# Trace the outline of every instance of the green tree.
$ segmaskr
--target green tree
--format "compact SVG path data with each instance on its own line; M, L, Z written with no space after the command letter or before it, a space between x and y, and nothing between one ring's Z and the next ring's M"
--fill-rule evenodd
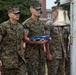
M12 6L13 5L18 5L20 7L21 13L20 22L22 22L27 18L30 16L29 6L31 2L35 1L37 0L0 0L0 23L6 20L8 20L7 13L8 7Z

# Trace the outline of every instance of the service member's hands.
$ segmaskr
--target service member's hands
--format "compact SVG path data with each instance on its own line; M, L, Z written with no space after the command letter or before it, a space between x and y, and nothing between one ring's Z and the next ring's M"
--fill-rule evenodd
M52 42L52 38L51 40L47 41L48 45L49 44Z
M53 58L51 54L47 54L47 59L51 61L52 61Z
M0 66L2 66L2 61L0 59Z
M38 40L38 44L44 44L48 41L44 40L40 40L39 42Z

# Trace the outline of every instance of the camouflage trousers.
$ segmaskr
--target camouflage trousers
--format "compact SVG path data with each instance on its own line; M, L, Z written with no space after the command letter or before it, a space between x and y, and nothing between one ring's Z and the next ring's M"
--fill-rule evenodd
M20 67L19 65L18 71L18 75L27 75L27 71L26 64L24 63L22 63Z
M1 70L1 75L26 75L27 71L26 73L26 66L23 62L18 68L9 69L3 68Z
M8 69L2 68L1 73L1 75L18 75L18 69L14 68L12 69Z
M45 61L43 61L39 62L38 60L34 59L27 59L27 63L28 75L45 75Z
M70 75L70 62L65 61L67 62L65 62L65 67L66 75Z
M56 59L54 57L52 61L47 60L48 71L48 75L65 75L65 60L63 59Z

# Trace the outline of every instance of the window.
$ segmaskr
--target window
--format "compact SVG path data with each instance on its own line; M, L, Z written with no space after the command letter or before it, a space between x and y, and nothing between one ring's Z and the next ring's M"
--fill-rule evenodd
M47 19L50 19L51 18L51 14L49 13L47 13Z

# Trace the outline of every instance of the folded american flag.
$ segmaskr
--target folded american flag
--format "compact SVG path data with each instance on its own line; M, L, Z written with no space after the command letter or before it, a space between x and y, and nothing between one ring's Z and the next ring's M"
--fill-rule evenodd
M38 36L36 37L31 37L30 40L33 41L45 40L48 40L46 41L51 40L51 37L49 36Z

